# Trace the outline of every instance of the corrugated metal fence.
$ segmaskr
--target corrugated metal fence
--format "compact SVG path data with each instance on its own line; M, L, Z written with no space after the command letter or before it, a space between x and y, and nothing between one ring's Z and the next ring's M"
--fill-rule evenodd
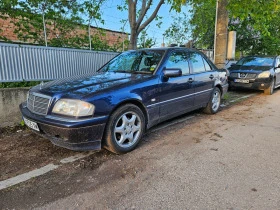
M32 46L12 44L6 44L0 43L0 82L30 81L52 80L59 78L64 78L70 76L93 72L97 70L109 60L117 55L119 53L111 52L102 52L83 50L70 49Z

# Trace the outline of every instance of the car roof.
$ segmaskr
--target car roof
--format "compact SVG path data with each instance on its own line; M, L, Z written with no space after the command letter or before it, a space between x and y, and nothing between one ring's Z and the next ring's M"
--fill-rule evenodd
M158 50L169 51L176 49L177 50L186 50L191 51L200 52L200 51L194 48L178 47L159 47L157 48L146 48L134 50L129 50L132 51L141 51L152 50L156 50L154 51Z

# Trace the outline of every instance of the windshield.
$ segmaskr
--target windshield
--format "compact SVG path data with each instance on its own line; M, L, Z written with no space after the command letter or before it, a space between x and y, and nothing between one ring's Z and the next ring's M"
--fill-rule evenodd
M101 69L101 71L117 72L134 73L150 73L150 74L154 72L162 57L164 53L164 51L154 50L144 50L146 51L141 51L125 52L121 54L112 60Z
M243 58L236 63L236 65L251 66L273 66L274 58L268 57L247 57Z

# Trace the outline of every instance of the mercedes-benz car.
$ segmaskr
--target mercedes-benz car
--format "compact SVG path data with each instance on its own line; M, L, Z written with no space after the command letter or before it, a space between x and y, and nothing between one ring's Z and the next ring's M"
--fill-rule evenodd
M229 88L246 88L259 90L263 90L265 94L272 95L275 88L280 86L280 56L248 56L241 59L235 64L231 65L228 69L230 73L229 78Z
M134 50L121 53L95 72L88 74L61 79L36 86L30 89L27 101L19 105L26 125L36 132L48 138L56 145L74 150L98 150L103 147L115 153L127 153L136 147L145 131L158 123L196 109L203 108L206 113L216 113L220 106L222 94L227 92L228 87L226 71L218 69L205 55L198 51L185 48L160 48L156 49L150 49Z

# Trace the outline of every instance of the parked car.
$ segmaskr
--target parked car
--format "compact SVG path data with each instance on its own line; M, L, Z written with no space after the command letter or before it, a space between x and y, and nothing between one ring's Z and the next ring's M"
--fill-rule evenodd
M251 89L264 90L264 93L269 95L273 94L274 89L280 86L280 56L248 56L241 59L235 64L234 64L228 69L230 73L229 80L229 84L230 88L247 88Z
M228 88L226 70L218 70L212 62L203 54L198 51L185 48L159 48L157 49L146 49L124 52L111 60L95 73L62 79L36 86L30 89L27 101L21 104L20 108L26 125L38 133L50 139L53 144L73 150L97 150L103 147L115 153L123 153L128 152L135 148L145 131L158 123L196 109L203 108L205 112L213 114L217 112L220 106L222 94L226 93Z

